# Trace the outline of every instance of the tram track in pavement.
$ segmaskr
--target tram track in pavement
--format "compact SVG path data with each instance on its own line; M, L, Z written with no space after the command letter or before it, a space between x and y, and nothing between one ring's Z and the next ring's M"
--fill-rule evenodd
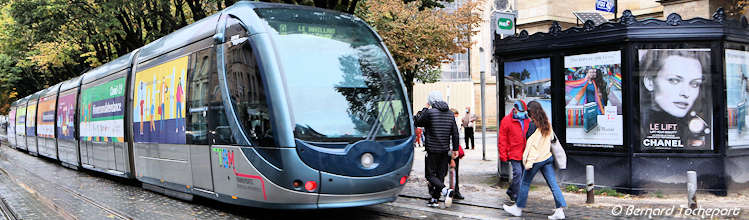
M416 210L430 211L433 212L452 216L463 219L517 219L519 217L514 217L506 213L502 208L483 204L468 203L461 200L453 200L453 207L460 206L461 211L459 212L455 210L440 208L433 208L423 207L418 205L408 204L404 207ZM537 210L525 209L527 210L523 210L523 217L518 219L530 218L533 219L545 219L548 214ZM404 199L411 199L425 202L429 199L426 197L415 196L413 195L402 194L397 197ZM483 214L478 213L483 211Z
M109 214L109 218L129 220L136 219L125 213L87 196L86 196L79 192L57 183L50 181L27 169L16 165L12 163L8 163L16 169L22 169L34 177L43 180L52 185L59 191L64 192L81 201L98 208ZM12 182L22 187L28 191L44 204L54 210L64 218L67 219L81 219L69 213L49 199L41 195L33 189L33 187L18 181L3 168L0 166L0 172L7 176ZM8 160L3 158L3 160Z
M5 199L1 196L0 197L0 214L2 217L3 218L7 220L14 220L19 219L16 214L7 203Z
M14 220L19 219L17 215L14 210L10 207L5 199L1 194L0 197L0 215L3 219L10 220ZM0 144L0 145L5 144L7 145L7 142L3 141L2 140L2 144ZM6 170L1 170L0 172L6 173L6 177L8 173L4 171Z

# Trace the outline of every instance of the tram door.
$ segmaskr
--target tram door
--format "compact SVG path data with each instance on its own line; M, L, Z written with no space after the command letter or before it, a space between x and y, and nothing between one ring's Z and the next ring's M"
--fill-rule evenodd
M187 96L186 133L187 142L190 147L190 155L191 169L194 187L210 191L214 191L214 187L212 177L210 150L210 146L215 143L216 129L216 122L223 113L223 109L217 76L216 53L214 47L209 47L195 53L191 56L190 69L188 76Z
M234 195L241 199L260 201L265 201L268 197L265 181L257 166L264 166L263 162L245 155L250 149L259 150L275 147L274 137L271 131L271 121L267 98L257 60L256 55L249 41L247 31L238 19L227 17L225 29L226 41L222 44L217 46L223 51L221 60L225 71L211 76L225 77L225 83L217 80L219 84L210 91L211 103L208 114L209 128L211 139L211 159L215 165L212 168L216 192L220 194Z

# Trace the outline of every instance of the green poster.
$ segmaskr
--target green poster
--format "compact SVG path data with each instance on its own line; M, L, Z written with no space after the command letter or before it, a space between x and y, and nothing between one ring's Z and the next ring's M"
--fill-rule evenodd
M83 89L81 93L80 120L80 135L83 140L106 142L124 142L124 124L125 78L123 77L95 86Z

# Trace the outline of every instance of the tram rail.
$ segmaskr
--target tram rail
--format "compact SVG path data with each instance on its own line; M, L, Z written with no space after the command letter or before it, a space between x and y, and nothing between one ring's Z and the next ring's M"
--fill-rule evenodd
M23 167L17 166L11 163L11 165L16 169L22 169L34 177L45 181L54 186L58 191L66 193L86 203L99 208L110 215L111 218L116 219L131 220L135 218L121 211L111 207L90 197L86 196L81 193L67 187L48 180ZM51 201L36 193L34 195L40 198L37 198L45 202L42 202L51 208L66 219L81 219L78 217L70 214L58 207ZM4 217L7 216L5 209L10 210L11 218L5 218L8 219L18 219L2 198L0 198L0 208L3 213ZM8 177L13 183L21 185L25 188L31 188L31 186L19 182L3 168L0 168L0 172Z
M10 220L14 220L19 219L15 213L12 208L10 208L4 198L0 197L0 215L1 215L3 219Z

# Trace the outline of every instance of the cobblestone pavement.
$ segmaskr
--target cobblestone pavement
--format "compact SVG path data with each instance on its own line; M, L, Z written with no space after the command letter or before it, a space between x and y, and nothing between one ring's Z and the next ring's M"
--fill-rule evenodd
M484 218L507 218L511 216L502 210L502 202L508 199L505 193L507 187L498 185L497 170L497 156L496 133L487 134L486 160L482 160L482 152L481 135L478 131L475 138L477 147L473 150L465 150L466 155L460 162L460 191L466 199L456 203L474 207L483 207L487 209L482 213L489 215ZM674 207L676 213L681 207L686 208L686 195L682 194L637 196L626 195L622 197L604 196L596 196L596 204L586 204L586 195L582 193L563 192L568 207L564 211L569 219L615 219L623 217L612 215L612 211L618 211L619 206L623 208L625 213L628 207L647 209L652 208L664 209ZM541 179L542 184L537 184L531 187L527 208L523 210L524 217L532 219L538 218L544 219L553 213L554 203L553 198L544 180ZM428 195L424 173L424 148L416 148L413 168L409 181L401 195L426 200ZM749 193L739 194L734 193L724 197L715 196L710 194L698 194L698 203L704 208L740 208L744 210L749 210ZM682 219L686 216L676 215L653 217L657 219ZM749 211L744 211L735 218L749 219ZM462 137L460 141L464 145ZM540 174L535 178L539 178Z
M13 216L19 219L63 219L63 217L59 215L55 211L51 209L41 201L35 195L36 192L28 188L25 188L21 185L16 184L5 172L0 172L0 197L6 204L10 210L6 210L12 213ZM0 216L4 219L9 219L3 215L8 213L4 213Z

